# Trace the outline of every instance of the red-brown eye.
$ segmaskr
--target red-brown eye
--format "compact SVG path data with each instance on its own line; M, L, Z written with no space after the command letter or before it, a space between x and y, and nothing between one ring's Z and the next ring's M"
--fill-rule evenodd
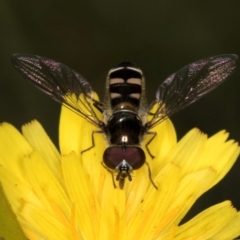
M126 160L129 165L135 170L140 168L145 162L145 156L144 152L141 148L133 146L129 146L124 149L120 146L113 146L106 149L103 156L103 161L108 168L114 169L124 160Z

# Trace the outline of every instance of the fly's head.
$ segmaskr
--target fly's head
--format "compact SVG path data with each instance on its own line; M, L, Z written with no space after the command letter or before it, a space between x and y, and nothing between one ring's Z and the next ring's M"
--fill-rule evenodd
M119 181L119 186L122 190L124 187L125 180L127 177L129 181L132 181L132 174L131 176L132 171L141 168L145 161L146 160L144 151L139 147L135 146L126 146L128 145L121 146L115 145L107 148L104 153L103 158L103 162L107 169L112 170L114 170L110 172L116 171L117 173L116 181Z

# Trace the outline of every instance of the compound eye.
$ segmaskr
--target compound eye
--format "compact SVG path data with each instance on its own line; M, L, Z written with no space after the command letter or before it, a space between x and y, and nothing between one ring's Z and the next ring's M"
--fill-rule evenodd
M123 151L121 147L114 147L114 146L106 149L103 155L103 161L108 168L113 169L114 169L123 161L124 157Z
M137 147L131 146L126 148L125 156L125 160L130 164L133 169L139 169L145 162L145 155L144 151L141 148Z
M144 151L140 148L139 147L131 146L126 147L125 152L122 148L122 147L117 146L113 146L106 149L103 155L103 161L108 168L114 169L124 160L126 160L129 165L134 169L139 169L145 162L145 155Z

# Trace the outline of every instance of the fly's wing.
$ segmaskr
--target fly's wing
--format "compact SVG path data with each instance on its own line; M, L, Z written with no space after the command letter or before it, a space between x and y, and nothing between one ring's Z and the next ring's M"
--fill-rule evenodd
M34 55L22 54L14 54L12 57L12 63L16 70L26 79L36 86L36 87L56 101L64 105L78 114L97 127L101 127L101 122L96 115L94 111L94 106L101 110L102 104L94 99L94 92L92 88L88 82L79 74L65 65L50 59Z
M153 116L150 121L146 123L146 129L150 129L168 117L174 114L197 100L215 88L228 78L231 74L235 70L238 58L237 55L230 54L228 55L224 55L216 56L205 59L189 64L167 78L158 88L156 95L156 100L149 106L157 105L156 110L153 114Z

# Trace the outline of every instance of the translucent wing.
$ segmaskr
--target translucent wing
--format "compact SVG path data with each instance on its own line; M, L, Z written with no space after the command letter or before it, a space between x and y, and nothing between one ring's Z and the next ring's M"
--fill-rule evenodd
M51 98L64 105L75 112L88 121L98 127L100 127L102 122L98 119L94 111L94 105L99 109L101 108L102 104L94 99L94 92L92 88L88 82L79 74L73 70L66 66L53 60L46 58L34 55L22 54L14 54L12 57L12 63L15 68L24 78L28 80L43 92L50 96Z
M167 78L158 88L156 95L156 100L151 104L149 108L155 104L157 104L157 110L153 113L153 117L150 121L146 123L146 129L149 129L155 126L162 121L173 114L189 105L197 100L215 88L228 78L235 69L237 64L238 56L236 55L230 54L228 55L224 55L216 56L198 61L190 64L184 67L178 71Z

